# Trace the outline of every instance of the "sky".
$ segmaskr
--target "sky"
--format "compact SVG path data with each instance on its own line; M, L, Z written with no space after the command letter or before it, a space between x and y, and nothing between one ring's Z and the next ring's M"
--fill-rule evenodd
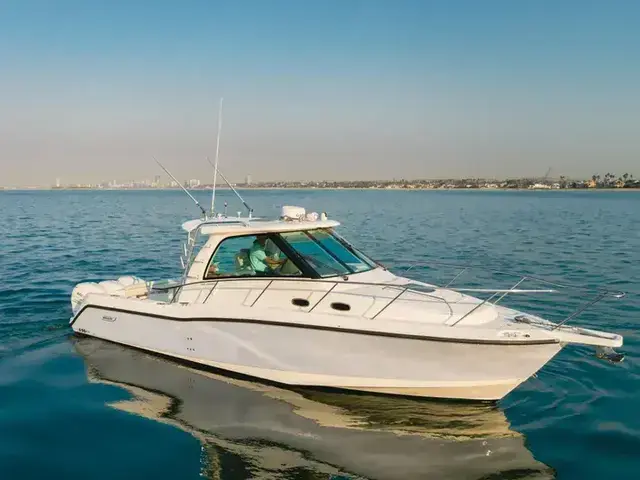
M154 155L178 177L210 181L211 169L204 158L215 155L219 98L224 97L219 168L234 182L250 174L254 180L324 180L541 176L551 167L553 176L588 177L595 173L640 173L640 2L620 0L605 1L315 0L154 1L124 0L0 0L0 186L52 185L58 176L63 183L136 180L163 174L152 159Z

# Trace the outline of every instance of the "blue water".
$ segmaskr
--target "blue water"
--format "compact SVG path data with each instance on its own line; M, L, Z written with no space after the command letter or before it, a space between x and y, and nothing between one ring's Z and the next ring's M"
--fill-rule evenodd
M198 214L181 192L0 192L0 478L184 479L209 478L636 478L640 467L640 333L640 194L631 192L341 191L248 191L243 193L259 214L275 215L283 203L324 211L343 222L342 233L379 261L399 270L417 261L469 262L495 268L505 268L591 286L607 286L628 292L626 299L603 302L577 319L577 323L624 334L626 359L616 366L595 358L590 348L567 347L534 377L494 407L305 391L294 392L192 371L168 361L92 339L75 339L68 328L70 291L75 283L133 274L146 278L164 278L178 275L182 222ZM559 297L533 302L532 308L556 320L586 297ZM411 273L420 278L451 274L417 267ZM235 212L237 202L224 191L218 200L228 199ZM198 195L204 205L209 197L202 192Z

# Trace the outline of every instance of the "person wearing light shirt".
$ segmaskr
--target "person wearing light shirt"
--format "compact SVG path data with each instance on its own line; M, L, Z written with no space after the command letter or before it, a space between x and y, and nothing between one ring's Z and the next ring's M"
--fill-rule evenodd
M268 273L272 272L285 263L287 259L281 260L277 260L267 254L266 249L266 245L268 237L265 235L258 235L249 251L249 259L251 266L256 273Z

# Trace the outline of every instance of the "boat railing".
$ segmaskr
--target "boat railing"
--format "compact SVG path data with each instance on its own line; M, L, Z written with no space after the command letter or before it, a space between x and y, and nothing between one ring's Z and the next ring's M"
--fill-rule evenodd
M262 295L276 282L307 282L311 284L327 284L332 285L309 311L313 311L315 307L339 285L348 286L377 287L397 290L398 292L373 318L377 316L392 303L399 299L407 291L445 304L452 314L452 308L445 298L432 294L436 288L419 283L409 282L400 284L396 283L382 283L364 282L348 280L320 279L290 276L272 277L251 275L247 276L214 278L204 280L152 288L156 292L174 292L168 303L175 303L180 293L186 288L201 285L212 285L206 297L205 302L218 286L219 283L258 281L267 281L266 285L260 288L260 292L251 305L255 305ZM359 296L363 293L341 290L339 294Z
M419 267L436 268L444 267L454 269L452 277L440 287L462 292L480 292L484 289L467 288L456 288L453 283L459 283L468 272L476 271L513 278L514 282L510 287L503 291L488 289L483 291L492 294L456 321L452 326L461 321L483 305L489 303L496 305L513 293L530 293L534 292L555 293L568 290L578 291L589 296L585 301L556 324L552 329L557 329L606 298L614 298L619 299L624 297L625 293L619 290L564 283L547 279L532 275L488 268L486 266L469 264L458 264L434 261L426 262L405 262L396 259L395 263L400 265L410 263L409 267L405 268L400 275L405 275ZM518 289L525 283L548 287L549 289L535 290Z
M485 293L490 295L480 302L471 302L472 307L449 326L454 326L486 304L497 305L509 295L535 294L542 293L555 293L560 288L576 288L582 290L593 290L588 287L580 287L563 284L531 276L500 271L495 272L505 275L517 277L516 281L507 288L473 288L457 287L452 284L457 281L470 269L482 267L468 265L464 266L440 263L440 265L453 266L462 268L445 284L441 285L419 282L407 279L407 283L379 283L355 281L350 279L318 279L290 276L275 277L249 276L215 278L154 288L155 291L174 292L168 303L174 303L179 299L180 293L187 288L208 285L212 285L202 303L206 302L220 283L239 282L262 280L267 281L266 285L262 286L257 296L252 302L250 306L254 306L264 294L268 290L276 283L289 282L308 282L314 284L328 284L332 286L324 294L307 312L311 312L338 286L351 286L374 287L397 290L397 292L372 318L373 320L398 300L419 301L430 300L443 303L449 309L449 314L453 317L453 309L450 303L443 297L434 293L440 288L465 294L478 293ZM625 293L609 290L598 290L596 296L570 314L553 328L558 328L607 296L621 298ZM537 282L551 288L518 288L528 281ZM355 291L341 290L340 295L352 295L361 296L362 292ZM421 296L421 300L402 298L407 292Z

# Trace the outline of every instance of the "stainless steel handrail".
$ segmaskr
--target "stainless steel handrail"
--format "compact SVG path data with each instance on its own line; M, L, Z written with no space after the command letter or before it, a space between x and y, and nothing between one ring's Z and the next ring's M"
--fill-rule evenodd
M152 287L152 290L158 292L169 292L174 289L174 294L169 303L173 303L181 291L188 287L196 285L206 285L210 283L214 283L216 288L219 282L237 282L261 280L268 281L267 285L261 289L261 292L251 306L253 306L262 295L275 281L294 282L325 283L332 284L331 289L314 306L310 311L320 302L338 285L372 286L386 288L392 288L401 290L400 294L393 298L383 309L387 308L400 297L401 294L407 291L433 299L443 303L448 307L451 316L453 313L453 309L447 300L439 296L418 290L417 288L433 288L428 286L417 283L409 282L406 284L394 284L351 281L352 280L343 281L327 279L318 279L291 277L274 277L245 276L241 277L230 277L204 280L161 287ZM349 295L358 295L357 293L347 292L339 292L340 294Z
M433 299L446 304L452 317L453 309L449 302L443 297L419 290L421 288L441 288L456 292L473 292L492 293L492 295L478 303L474 303L471 309L449 326L454 326L460 322L484 305L489 304L496 305L508 295L517 294L540 293L555 293L559 290L552 290L516 289L525 281L537 282L546 285L561 288L597 292L596 297L574 311L557 324L557 329L606 297L621 298L626 294L620 291L563 284L535 277L497 270L489 270L482 266L460 265L438 262L429 263L416 263L410 267L419 266L449 266L463 269L456 276L443 287L427 283L417 283L409 278L407 284L362 282L350 280L318 279L299 277L270 277L252 276L217 278L186 283L157 288L153 288L154 291L163 291L168 292L175 290L169 303L173 303L180 292L186 287L215 282L217 287L218 282L239 282L261 280L265 280L269 283L262 288L261 292L252 304L252 307L262 295L275 281L282 282L303 282L332 284L331 288L309 311L313 310L337 285L372 286L386 288L400 289L400 293L390 300L373 318L375 318L395 302L407 291ZM518 281L511 287L506 289L455 288L450 285L463 274L470 269L480 269L486 272L519 277ZM339 292L346 295L359 295L352 292ZM493 303L492 301L498 294L502 294Z
M369 286L376 286L388 288L403 288L408 284L365 282L349 280L338 280L323 278L314 278L287 276L267 276L254 275L250 276L226 277L213 278L191 282L152 288L157 291L169 291L175 289L194 285L221 282L237 282L263 280L268 281L273 280L282 281L337 284ZM423 285L420 283L414 283L409 279L408 285L416 287L431 288L442 288L436 285ZM422 294L427 294L427 292L416 291Z
M464 264L459 264L444 262L433 261L427 262L413 262L400 259L395 261L396 264L412 264L401 273L404 274L416 267L425 266L425 267L438 266L452 267L462 269L444 288L447 288L464 273L471 269L481 270L490 273L505 275L516 277L526 277L526 279L552 286L569 289L597 292L605 292L607 296L611 296L615 298L622 298L627 294L618 290L580 285L561 283L530 275L516 272L501 270L494 270L482 265Z
M449 286L463 274L471 269L475 269L490 273L508 276L519 277L518 282L495 301L494 305L501 301L506 295L514 293L521 293L514 289L525 281L530 281L561 289L573 290L587 292L591 292L595 294L594 298L589 300L587 303L579 307L557 324L554 329L558 328L579 315L605 298L608 297L620 299L626 295L623 291L594 287L581 286L570 284L565 284L529 275L525 275L501 270L491 270L484 266L476 265L462 265L443 262L431 261L433 262L415 262L408 267L404 272L405 273L418 266L432 267L436 266L453 267L461 269L445 287L457 290ZM456 321L453 325L458 323L483 305L490 302L496 296L496 292L480 304L468 312L461 318ZM403 263L403 260L398 260L397 263ZM459 292L465 289L458 289Z
M451 326L455 326L456 324L460 322L487 303L490 303L491 300L500 293L496 291L488 298L483 300L482 302L471 309L465 314L460 318L454 322ZM493 304L495 305L501 301L507 294L521 284L527 277L522 277L513 287L502 294Z
M163 291L168 292L175 289L174 294L169 303L173 303L181 291L190 286L200 285L204 285L215 282L217 287L218 282L239 282L261 280L269 281L267 285L263 287L258 297L252 304L252 307L262 295L266 289L270 287L274 281L295 282L324 283L331 284L331 288L309 311L313 310L336 286L341 285L370 286L386 288L391 288L400 290L399 294L390 300L373 318L377 317L382 311L386 309L397 300L407 291L416 294L433 299L446 305L449 311L449 315L453 316L453 309L450 303L443 297L419 290L422 288L441 288L436 285L432 286L414 282L410 280L404 284L363 282L348 280L344 281L328 279L315 279L300 277L276 277L244 276L242 277L231 277L210 279L156 288L152 289L155 291ZM495 292L491 298L500 293L504 297L506 293L527 293L538 292L534 290L522 291L498 289L493 290L487 289L459 289L462 291L470 291ZM473 303L474 307L471 311L465 314L463 318L467 316L478 308L477 304ZM339 292L344 295L359 295L358 293L348 292ZM448 289L452 291L456 291L456 289ZM540 290L539 292L549 292ZM455 322L458 323L461 319Z
M409 287L405 286L395 297L378 311L378 312L371 318L374 319L385 310L398 299L399 299L401 295L405 293ZM448 306L448 302L445 301Z
M273 279L269 281L269 282L261 291L259 295L254 300L251 305L251 307L253 307L261 297L272 284L273 284L274 280L275 279Z

